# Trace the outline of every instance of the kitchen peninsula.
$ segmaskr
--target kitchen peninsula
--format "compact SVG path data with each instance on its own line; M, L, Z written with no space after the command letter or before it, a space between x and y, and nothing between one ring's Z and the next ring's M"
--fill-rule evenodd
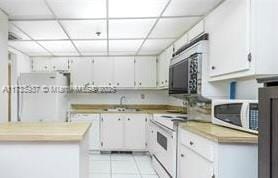
M88 178L89 174L88 139L88 131L90 127L90 123L6 123L4 124L0 124L0 177L11 178L56 178Z

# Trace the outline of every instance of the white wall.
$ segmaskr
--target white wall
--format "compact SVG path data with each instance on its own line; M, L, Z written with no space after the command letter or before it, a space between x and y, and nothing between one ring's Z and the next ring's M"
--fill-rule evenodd
M0 98L0 122L3 122L8 121L8 95L7 93L3 93L2 88L4 86L8 84L8 18L0 9L0 85L1 89Z
M239 99L258 99L258 88L263 86L263 84L258 84L256 80L254 79L249 79L247 80L238 80L237 83L237 89L236 98Z
M179 106L179 105L183 104L179 102L174 98L168 96L168 91L166 90L121 90L116 93L112 94L86 94L70 95L69 98L69 103L72 104L119 104L121 96L126 96L126 98L123 103L124 104L131 104L129 105L135 104L154 105L158 104L159 105L167 105L171 103L171 104Z

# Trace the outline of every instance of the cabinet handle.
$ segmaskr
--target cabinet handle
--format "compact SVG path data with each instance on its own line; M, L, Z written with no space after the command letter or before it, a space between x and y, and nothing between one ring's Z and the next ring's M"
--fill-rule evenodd
M142 85L141 81L139 84L140 85Z
M111 86L111 83L109 83L109 86Z
M128 118L128 121L130 121L130 118Z
M212 66L211 69L214 70L217 68L214 66Z
M121 84L117 83L118 86Z
M118 118L118 122L119 121L122 119Z
M194 145L194 142L190 141L190 144L191 146Z
M184 154L181 154L182 159L184 156Z
M169 81L165 80L165 84L166 83Z
M164 84L163 80L161 83Z

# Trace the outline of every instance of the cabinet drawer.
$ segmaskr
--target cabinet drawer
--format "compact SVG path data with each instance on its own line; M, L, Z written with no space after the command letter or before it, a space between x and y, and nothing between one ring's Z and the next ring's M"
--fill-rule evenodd
M190 132L183 130L181 130L180 133L180 143L189 148L197 153L210 161L214 161L214 143L204 138Z

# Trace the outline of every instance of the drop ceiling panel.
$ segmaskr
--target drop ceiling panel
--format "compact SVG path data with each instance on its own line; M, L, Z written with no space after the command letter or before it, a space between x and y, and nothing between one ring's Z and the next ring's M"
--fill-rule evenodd
M78 49L79 49L82 54L87 55L91 55L96 54L105 55L107 52L107 40L97 40L93 41L74 41L74 43Z
M132 56L136 55L136 51L111 51L110 50L109 55L118 56Z
M30 36L34 39L36 40L51 39L67 39L67 37L60 26L57 21L15 21L17 22L13 22L13 23Z
M51 13L48 9L44 2L44 0L1 0L0 3L0 5L1 9L2 9L9 14L9 18L15 19L32 18L32 19L37 18L51 18L53 17Z
M155 19L129 19L127 20L110 20L109 23L109 38L145 38L155 22Z
M177 38L183 34L185 32L190 29L193 25L197 23L200 19L199 17L187 17L185 18L174 18L160 19L158 23L151 34L150 37L157 38Z
M204 15L214 8L217 4L221 2L221 0L173 0L170 4L167 9L164 13L163 16L177 16L196 15Z
M113 0L109 1L109 16L112 17L158 17L167 3L169 1L167 0Z
M72 54L78 54L74 47L70 41L39 41L40 44L47 49L52 53L55 55Z
M47 0L51 8L54 12L58 18L102 18L106 17L106 0Z
M140 51L139 54L144 55L156 55L160 53L160 52L166 48L172 43L173 43L175 39L149 39L148 41L147 39Z
M71 39L105 39L107 38L106 21L107 20L75 20L73 21L61 21L61 22L65 28L68 34L70 35ZM99 36L95 33L97 32L101 32L101 35Z
M136 52L139 48L143 41L144 40L110 40L109 45L110 52L124 52L122 51L129 52L133 52L137 53Z
M18 50L22 51L27 54L32 55L49 55L49 53L39 45L35 42L31 41L9 41L8 45Z
M29 40L31 39L17 28L11 24L9 24L9 32L10 32L19 38L19 40Z

